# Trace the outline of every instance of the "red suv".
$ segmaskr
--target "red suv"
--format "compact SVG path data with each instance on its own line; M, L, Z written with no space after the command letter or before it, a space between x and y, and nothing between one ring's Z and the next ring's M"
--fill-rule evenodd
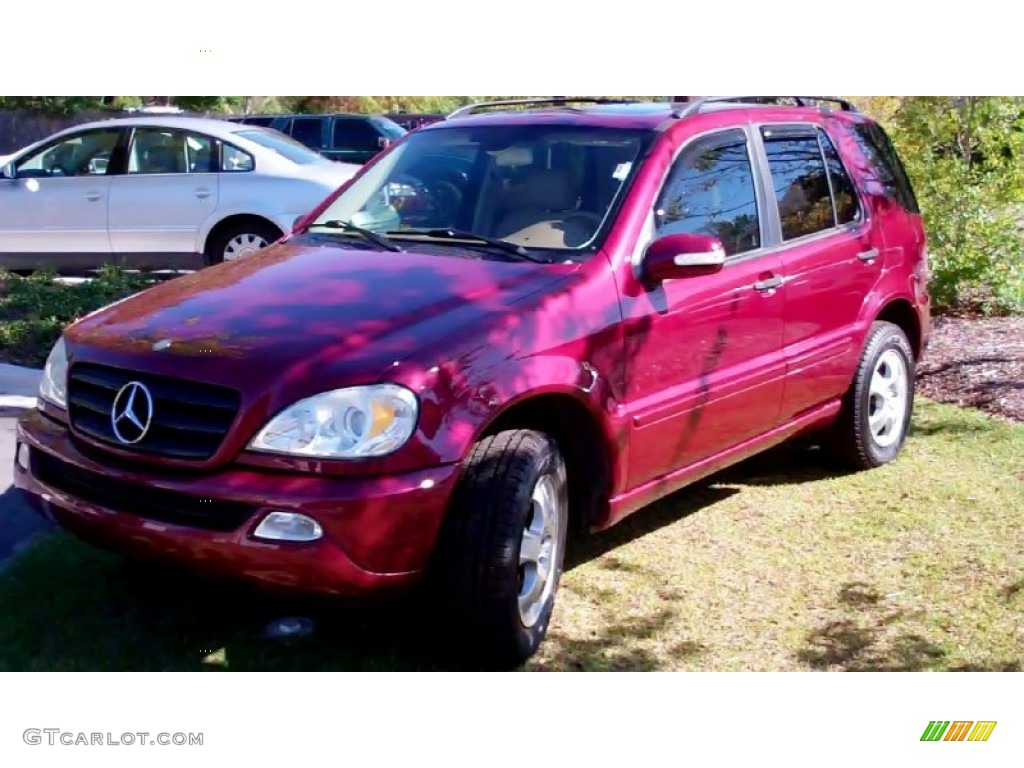
M516 665L537 650L551 619L569 528L599 531L664 495L794 436L816 431L853 467L867 469L894 460L904 441L912 411L915 367L930 332L925 233L911 185L883 129L840 100L804 97L770 105L763 97L711 97L682 104L563 101L480 104L401 138L274 245L245 259L176 279L91 314L67 329L45 366L38 409L19 422L15 480L43 514L98 544L280 587L342 595L380 594L424 581L446 611L448 631L483 665Z

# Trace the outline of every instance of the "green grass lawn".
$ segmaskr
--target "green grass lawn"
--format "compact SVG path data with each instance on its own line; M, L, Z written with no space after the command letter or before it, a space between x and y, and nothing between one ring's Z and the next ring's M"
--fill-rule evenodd
M875 471L838 477L809 449L775 451L640 512L606 534L581 541L573 548L548 641L526 668L552 670L1017 670L1024 666L1024 428L948 406L919 403L914 433L899 461ZM403 604L373 609L278 604L250 592L140 568L60 533L41 539L0 574L0 670L228 670L427 669L451 666L439 649L444 630L423 609ZM319 621L315 635L290 645L264 640L259 633L269 618L300 613Z

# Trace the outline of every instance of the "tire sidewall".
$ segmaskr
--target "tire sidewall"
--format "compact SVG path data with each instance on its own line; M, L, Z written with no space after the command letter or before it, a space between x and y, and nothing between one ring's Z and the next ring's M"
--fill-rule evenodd
M887 324L873 334L870 340L858 388L857 427L859 440L864 453L876 467L889 462L896 458L907 438L913 411L915 382L915 363L913 353L904 333L898 327ZM877 443L869 425L868 417L870 412L870 384L876 365L883 354L890 350L895 350L903 360L906 372L907 402L902 422L900 439L891 445L883 447Z
M254 222L249 224L231 226L211 240L207 250L204 255L206 264L210 266L227 262L224 257L226 247L233 239L242 235L249 234L262 238L270 245L282 236L270 227L273 225Z
M563 572L568 523L568 493L565 463L552 440L546 439L542 450L535 463L529 482L523 484L520 490L521 495L517 506L518 518L515 522L516 541L502 542L513 557L508 566L517 577L522 536L531 507L531 497L536 484L547 475L554 475L557 490L566 506L566 518L560 526L557 553L554 565L552 588L536 622L528 628L523 623L518 608L518 588L513 589L504 609L507 613L506 622L516 629L516 641L523 656L530 656L536 651L546 635L553 612ZM517 578L512 578L512 585L518 585Z

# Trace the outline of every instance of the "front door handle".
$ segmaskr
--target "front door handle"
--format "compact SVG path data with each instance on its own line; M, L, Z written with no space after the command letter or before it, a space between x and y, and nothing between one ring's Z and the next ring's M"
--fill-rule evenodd
M780 287L783 283L782 277L776 276L753 283L753 287L755 291L766 292L770 295L774 292L776 288Z
M858 254L858 259L867 263L871 263L879 256L879 252L877 248L872 248Z

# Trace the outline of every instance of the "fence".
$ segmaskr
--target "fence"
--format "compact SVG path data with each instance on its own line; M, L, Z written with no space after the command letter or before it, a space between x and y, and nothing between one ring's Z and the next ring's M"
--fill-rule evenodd
M56 132L75 125L118 115L118 113L105 113L99 112L83 113L72 116L49 116L18 111L0 110L0 155L7 155L42 139Z

